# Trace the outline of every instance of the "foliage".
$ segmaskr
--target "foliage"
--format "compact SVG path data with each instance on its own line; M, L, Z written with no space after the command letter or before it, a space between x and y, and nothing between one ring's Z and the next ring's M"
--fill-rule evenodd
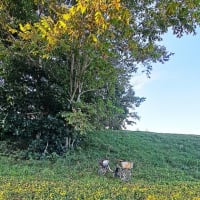
M179 38L185 33L194 33L200 21L199 16L199 1L191 1L185 0L181 2L171 0L152 1L134 1L122 0L96 1L84 0L72 1L68 6L64 0L23 0L19 3L13 0L0 0L0 79L2 83L0 87L0 124L1 138L15 140L18 146L41 155L51 153L61 154L83 138L83 134L95 128L121 129L128 123L132 124L139 118L135 110L146 98L137 97L130 83L131 75L143 70L150 77L152 62L159 62L163 63L168 60L171 54L159 43L162 39L162 34L166 32L170 27Z
M88 123L89 120L87 118L88 116L80 110L73 109L73 112L62 112L61 115L66 121L69 126L73 127L74 131L73 136L75 137L80 134L80 135L85 134L86 134L87 131L92 130L92 127L90 123Z
M33 66L23 57L18 57L7 62L6 70L3 72L9 75L4 76L4 83L0 91L1 93L1 120L2 118L1 125L2 129L1 131L2 139L10 139L15 142L17 146L23 149L31 148L33 152L43 153L48 142L49 144L48 152L50 153L54 151L60 154L63 152L64 140L69 134L66 130L64 121L60 118L56 117L56 113L62 108L62 99L60 96L57 85L52 80L48 80L48 75L44 68L41 68L37 63Z

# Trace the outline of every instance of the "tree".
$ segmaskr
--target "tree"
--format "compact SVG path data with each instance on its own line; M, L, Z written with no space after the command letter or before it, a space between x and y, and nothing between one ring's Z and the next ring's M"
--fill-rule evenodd
M1 66L0 75L5 83L0 87L1 99L1 126L4 139L13 137L21 142L25 140L27 145L24 147L36 152L56 152L61 154L71 145L77 143L85 132L94 128L104 128L119 129L123 127L124 123L134 123L138 116L134 109L146 99L135 96L134 91L129 82L132 75L139 70L146 72L150 76L152 62L164 62L168 60L171 54L160 43L162 34L172 27L176 36L181 37L183 33L195 33L195 29L199 24L199 1L189 1L185 0L181 2L173 0L150 1L136 1L102 0L94 1L86 0L70 1L70 5L66 5L64 0L35 0L23 1L19 4L12 0L0 0L0 33L1 41L0 46Z

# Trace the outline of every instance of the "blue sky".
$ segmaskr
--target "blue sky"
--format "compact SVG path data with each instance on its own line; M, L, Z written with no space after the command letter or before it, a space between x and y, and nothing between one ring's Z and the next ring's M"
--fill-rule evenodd
M151 79L147 79L144 74L132 78L135 86L136 95L147 97L146 101L137 110L141 118L141 119L134 127L128 127L128 129L135 130L137 129L142 130L154 131L158 132L171 133L200 134L200 56L199 52L200 44L200 36L199 38L200 30L198 35L186 35L181 38L176 38L173 34L169 33L164 36L163 44L167 47L168 51L175 53L170 59L171 60L163 64L157 64L153 65L153 69Z

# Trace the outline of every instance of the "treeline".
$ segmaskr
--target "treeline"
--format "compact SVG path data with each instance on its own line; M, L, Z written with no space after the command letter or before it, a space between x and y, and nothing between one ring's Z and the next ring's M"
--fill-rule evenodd
M199 24L199 8L198 1L148 1L121 1L117 0L107 1L93 1L79 0L75 1L53 0L22 0L18 2L11 0L0 0L0 7L0 126L1 140L10 141L11 147L16 147L25 152L25 158L35 154L37 158L54 153L60 155L79 144L84 138L87 133L95 129L121 129L128 124L134 124L139 117L135 110L146 98L135 95L134 87L130 84L131 76L139 71L145 73L150 77L153 62L159 62L163 63L168 60L171 54L160 43L162 36L170 27L179 38L185 33L195 33L195 29Z

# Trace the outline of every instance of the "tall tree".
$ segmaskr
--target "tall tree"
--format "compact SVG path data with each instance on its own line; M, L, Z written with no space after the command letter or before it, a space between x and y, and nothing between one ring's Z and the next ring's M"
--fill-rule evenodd
M0 0L0 36L1 40L0 45L0 74L3 84L0 85L1 101L0 107L1 111L1 127L5 138L15 135L15 139L26 140L29 148L34 151L44 152L48 151L61 153L72 144L80 138L83 133L93 127L119 129L126 123L133 123L138 117L134 109L145 99L136 96L129 82L132 75L139 70L146 72L150 76L152 62L166 62L170 56L165 47L158 44L162 40L162 36L170 27L179 38L185 33L195 33L195 28L200 24L199 1L192 1L184 0L180 1L170 0L154 1L156 0L142 1L99 0L97 1L85 0L69 1L67 5L65 0L34 0L22 1L18 4L12 0Z

